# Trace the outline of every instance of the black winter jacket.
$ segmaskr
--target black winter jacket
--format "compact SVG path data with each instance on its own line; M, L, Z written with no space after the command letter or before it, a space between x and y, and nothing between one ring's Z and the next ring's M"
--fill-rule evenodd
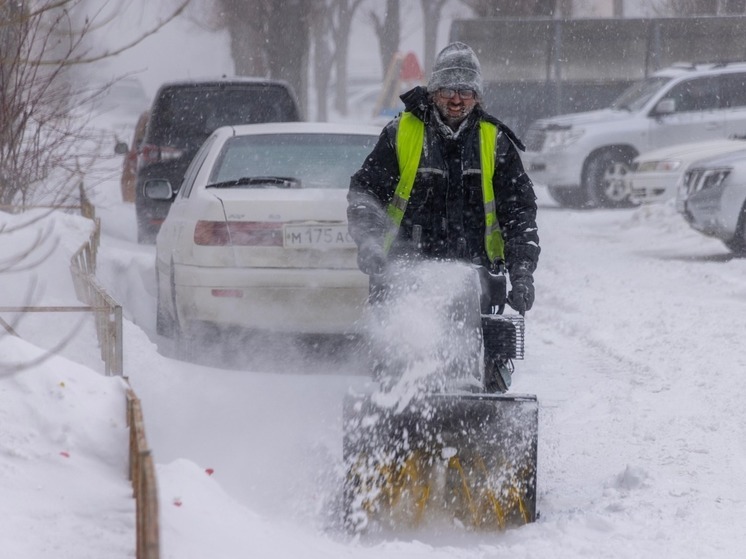
M433 114L437 111L424 87L416 87L401 96L406 109L425 122L425 140L414 186L397 236L389 251L388 258L406 258L417 253L426 258L463 260L488 266L489 262L484 245L485 220L480 167L478 121L483 119L498 125L494 176L493 181L497 215L505 244L505 265L512 277L533 272L536 267L540 251L536 221L536 200L532 182L524 171L517 148L523 146L511 130L477 105L455 137L442 129L445 125ZM370 242L383 247L383 240L390 223L386 209L394 194L399 178L399 172L396 150L396 137L399 121L398 116L384 128L375 147L366 159L361 169L352 176L348 199L348 221L350 234L361 249ZM412 239L413 228L416 224L421 227L420 247L414 247Z

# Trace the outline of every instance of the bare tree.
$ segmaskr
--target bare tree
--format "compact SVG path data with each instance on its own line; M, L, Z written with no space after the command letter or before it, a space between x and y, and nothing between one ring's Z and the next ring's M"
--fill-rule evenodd
M309 23L308 19L309 9L312 5L321 0L285 0L279 3L273 2L273 9L269 12L268 28L269 40L266 47L267 51L270 77L285 80L294 86L303 107L307 105L308 60L309 40Z
M267 0L257 0L249 2L245 0L218 0L218 9L215 15L217 20L217 27L227 29L230 39L230 48L236 74L246 76L269 76L269 65L267 55L266 46L270 39L268 26L269 12L272 8L272 3Z
M315 6L325 0L286 0L279 2L268 0L219 0L215 6L210 2L208 6L219 9L216 15L218 26L228 30L231 41L231 53L237 75L266 77L285 80L295 89L302 107L307 106L308 54L310 43L309 29Z
M347 88L348 74L347 69L352 22L355 13L364 0L332 0L331 14L333 18L332 31L334 39L334 65L336 76L334 103L335 108L341 115L347 115L348 111L347 98Z
M102 94L107 86L95 88L85 84L79 86L70 74L72 69L113 56L133 46L162 27L186 7L186 0L164 21L154 23L152 29L130 43L111 50L98 51L86 43L87 36L95 29L106 22L103 9L109 2L98 3L91 14L87 14L84 0L16 0L0 2L0 206L25 206L43 201L52 205L64 203L70 188L75 185L82 166L89 164L99 155L96 140L87 129L86 108L92 99Z
M436 54L438 28L440 23L442 9L448 0L421 0L421 4L424 24L423 33L424 70L427 75L432 68Z
M0 152L0 204L7 206L14 204L26 205L34 191L34 186L47 177L51 171L69 163L72 139L81 133L81 128L70 119L71 87L65 76L67 68L66 59L73 57L80 44L80 38L67 33L69 40L65 44L58 38L64 36L59 30L70 29L72 23L68 11L54 8L32 10L28 2L4 2L1 7L0 28Z
M382 19L374 10L369 11L370 18L379 42L379 48L383 73L384 81L389 67L394 60L396 54L399 50L400 40L400 13L399 0L386 0L386 8Z
M182 3L165 20L153 22L152 28L131 41L108 50L99 50L87 41L91 33L110 22L124 5L118 0L105 0L90 4L83 0L0 0L0 206L0 210L18 212L32 205L45 205L49 213L63 206L73 194L77 204L82 172L100 157L103 138L88 128L91 102L104 93L107 86L92 86L76 77L74 71L84 65L106 59L127 50L155 32L183 11L188 0L178 0ZM31 228L41 218L26 214L11 227L4 220L0 225L0 237L10 241L11 251L6 250L0 258L0 277L36 267L51 254L56 245L49 246L50 231L44 228L31 242L15 241L11 235L20 229ZM0 359L0 375L18 372L58 352L76 333L74 326L67 336L39 359L29 363L10 363ZM0 318L0 336L14 334L18 319L10 322ZM32 304L37 296L32 282L23 296L22 307Z
M318 3L313 5L309 15L313 47L314 84L316 93L316 119L325 122L328 118L328 88L333 67L333 48L330 44L330 33L332 26L332 15L325 3Z

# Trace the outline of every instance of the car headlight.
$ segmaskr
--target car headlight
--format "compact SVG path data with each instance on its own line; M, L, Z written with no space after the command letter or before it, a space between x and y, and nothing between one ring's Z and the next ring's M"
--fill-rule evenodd
M578 140L584 133L583 129L568 127L553 127L547 128L544 146L544 151L560 150L565 148Z
M682 163L680 160L654 160L652 161L644 161L639 163L636 169L637 172L674 172L680 168Z
M714 168L705 170L701 179L700 182L699 190L703 190L711 188L715 188L721 186L725 179L728 177L732 170L731 168Z

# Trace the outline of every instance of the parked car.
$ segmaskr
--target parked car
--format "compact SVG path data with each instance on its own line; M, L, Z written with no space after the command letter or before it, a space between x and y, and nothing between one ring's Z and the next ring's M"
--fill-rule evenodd
M642 154L634 159L628 181L631 200L639 204L662 202L675 199L678 186L690 164L705 158L746 149L746 142L742 137L722 140L713 140L674 145Z
M641 153L666 146L700 140L724 138L746 134L746 62L709 64L678 64L657 72L630 87L607 109L559 116L538 120L531 125L526 135L527 151L523 158L528 172L536 183L547 185L550 195L564 207L621 207L633 205L626 180L632 160Z
M746 255L746 149L738 152L708 158L693 164L686 173L677 196L676 207L694 229L706 235L720 239L733 252L740 255Z
M212 80L194 80L164 84L159 90L153 102L143 142L138 154L136 209L139 243L152 243L170 208L170 199L155 200L144 196L144 189L149 181L167 181L176 194L192 157L214 129L225 125L290 121L300 121L300 110L293 89L284 81L255 78L224 78Z
M221 127L208 138L192 161L181 188L156 238L157 302L157 330L161 335L177 337L182 348L188 348L193 338L206 329L253 328L286 333L342 334L353 333L368 294L368 278L357 269L356 247L347 230L346 213L349 179L372 149L381 131L377 126L303 122ZM154 200L170 200L172 186L165 180L152 180L146 185L145 194Z
M134 203L136 191L138 154L144 137L147 124L149 117L149 111L144 111L139 117L135 127L131 144L127 146L126 142L117 142L115 149L115 153L124 155L121 179L120 180L122 198L124 202L129 202Z

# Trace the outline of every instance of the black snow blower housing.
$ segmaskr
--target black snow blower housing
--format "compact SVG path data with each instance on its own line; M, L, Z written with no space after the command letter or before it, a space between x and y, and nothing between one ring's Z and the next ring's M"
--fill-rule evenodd
M449 284L441 287L450 294L444 300L423 289L421 278L430 276L433 270L407 270L397 279L407 287L387 300L385 304L403 305L414 292L443 310L441 316L448 325L439 339L423 349L438 357L431 360L422 355L413 357L422 365L415 381L406 384L407 376L419 368L399 355L394 359L381 359L374 348L372 354L377 366L397 369L380 372L383 389L367 394L349 395L344 401L345 525L350 531L406 531L430 525L469 530L499 530L532 522L537 518L536 499L538 419L538 402L534 395L497 393L490 379L501 367L512 366L511 360L524 358L524 318L519 315L503 315L506 287L504 274L492 274L486 280L484 268L463 268ZM390 329L395 326L391 313L382 315L380 307L375 317ZM406 399L392 397L404 382ZM452 351L454 345L467 351Z

